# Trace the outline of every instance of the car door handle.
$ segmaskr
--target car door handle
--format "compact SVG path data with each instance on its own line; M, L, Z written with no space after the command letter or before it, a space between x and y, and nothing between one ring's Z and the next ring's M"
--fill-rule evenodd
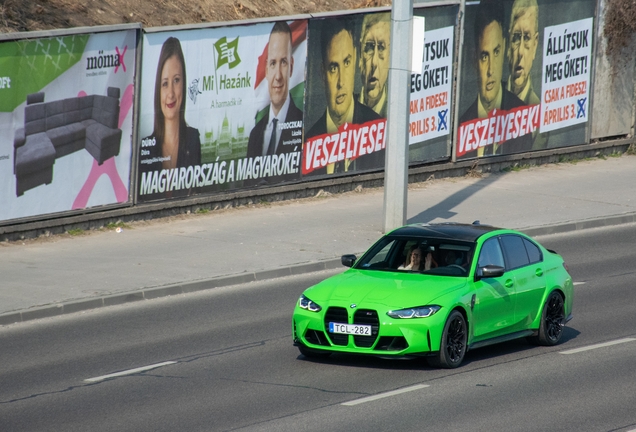
M543 276L543 270L541 268L537 268L535 272L536 276Z
M507 288L511 288L514 284L514 283L512 279L508 279L507 281L506 279L505 286Z

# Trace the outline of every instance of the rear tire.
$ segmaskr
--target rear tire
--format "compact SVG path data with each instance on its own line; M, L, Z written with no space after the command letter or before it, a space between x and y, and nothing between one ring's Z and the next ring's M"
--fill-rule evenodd
M444 327L439 351L435 356L428 359L428 361L431 366L449 369L458 367L462 362L466 353L467 333L467 329L466 322L462 314L458 311L453 311L448 318Z
M550 294L543 308L540 326L537 336L530 338L532 342L538 345L547 346L552 346L558 344L562 337L565 323L564 300L560 293L555 291Z

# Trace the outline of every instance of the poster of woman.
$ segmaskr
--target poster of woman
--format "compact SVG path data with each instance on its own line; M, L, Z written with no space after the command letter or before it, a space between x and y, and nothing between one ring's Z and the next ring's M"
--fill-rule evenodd
M139 201L167 199L297 180L300 176L301 139L303 123L304 65L306 57L307 20L296 20L240 26L168 31L144 34L143 44L144 53L141 83L137 195Z

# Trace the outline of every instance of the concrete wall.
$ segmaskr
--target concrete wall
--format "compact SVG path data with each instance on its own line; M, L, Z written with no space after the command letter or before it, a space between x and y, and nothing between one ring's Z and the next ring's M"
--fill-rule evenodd
M598 11L598 27L593 99L592 104L592 114L591 139L600 139L610 137L634 135L635 97L636 37L632 37L631 44L623 49L622 53L623 61L613 65L606 53L607 40L603 36L606 0L599 0Z

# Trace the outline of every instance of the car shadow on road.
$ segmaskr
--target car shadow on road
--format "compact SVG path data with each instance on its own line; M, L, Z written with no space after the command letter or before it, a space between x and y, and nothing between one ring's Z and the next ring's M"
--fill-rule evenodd
M428 366L424 358L383 358L374 356L360 355L354 355L334 353L327 358L307 358L302 355L297 356L297 360L308 361L314 363L328 364L332 366L363 368L391 370L410 370L417 371Z
M522 358L532 357L544 354L547 352L560 351L565 349L564 344L574 339L581 333L577 330L565 326L561 340L557 345L551 347L539 346L531 342L526 337L488 346L470 351L466 354L463 365L468 365L474 362L498 358L506 359L506 356L513 355L515 360Z
M550 347L538 346L524 338L517 339L472 350L467 353L458 371L464 371L471 366L475 367L478 363L486 361L488 366L491 359L497 364L520 360L545 354L549 352L560 351L564 349L563 344L574 339L581 333L577 330L569 327L565 327L561 341L558 345ZM382 358L373 356L353 355L334 353L330 356L325 358L307 358L302 355L297 356L298 360L335 366L391 370L410 370L414 371L426 369L433 370L438 369L429 366L424 357L412 358Z

